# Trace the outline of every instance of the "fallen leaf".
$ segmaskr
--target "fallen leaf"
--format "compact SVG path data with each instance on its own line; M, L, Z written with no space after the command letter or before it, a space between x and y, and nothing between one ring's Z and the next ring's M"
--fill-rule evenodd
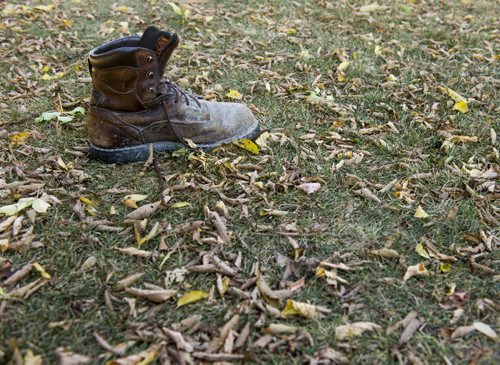
M87 356L72 352L65 349L61 347L60 347L58 348L57 348L56 352L59 358L59 361L60 365L83 365L91 363L92 359Z
M452 339L464 337L466 335L476 330L474 326L461 326L454 330L451 336Z
M440 265L439 267L441 272L443 273L447 273L451 271L452 267L452 265L448 263L440 263Z
M379 3L374 2L367 5L365 5L359 8L359 11L365 13L375 12L376 11L385 9L385 7L378 4Z
M33 350L28 350L25 356L24 361L24 365L42 365L43 363L43 359L41 355L36 355L31 351Z
M194 290L196 291L191 291L185 294L180 298L179 299L177 303L178 308L185 305L189 304L208 298L208 293L204 291L200 290Z
M393 249L386 248L382 248L380 249L368 251L370 252L368 253L386 258L399 258L400 256L400 254L396 251Z
M125 248L116 248L114 249L118 251L124 253L128 255L141 257L143 258L147 258L151 257L152 253L153 252L138 249L134 247L127 247Z
M283 316L287 317L295 315L298 315L311 319L317 318L318 314L315 306L307 303L297 302L289 298L285 307L281 312Z
M9 144L9 148L12 148L23 144L27 139L30 135L30 132L28 131L24 131L10 136L11 143Z
M337 340L343 340L349 338L356 337L360 335L366 331L373 331L381 329L380 325L370 322L357 322L351 323L345 325L339 326L335 328L335 336Z
M415 251L421 256L427 259L430 259L430 257L426 250L422 244L423 243L418 243L415 248Z
M350 63L349 61L345 61L343 62L342 62L337 66L337 70L341 72L345 71L348 67L349 67Z
M411 266L409 266L403 278L403 283L404 283L409 279L412 277L417 276L428 276L429 274L423 263L419 263L419 264Z
M132 295L143 298L155 303L160 303L164 302L175 295L177 292L176 290L158 289L147 289L129 288L125 288L125 292Z
M304 183L297 186L297 188L301 190L307 194L311 194L316 192L320 189L321 185L320 183Z
M420 205L419 205L416 210L414 214L415 219L416 218L423 219L430 217L429 216L423 209Z
M453 109L458 111L462 113L466 113L469 112L469 108L467 103L465 102L467 101L461 100L463 101L459 101L454 104Z
M162 345L158 344L154 344L147 349L138 353L130 355L126 357L121 358L112 360L106 362L106 365L148 365L154 362L158 355L162 346Z
M116 286L117 290L122 290L126 288L134 283L144 276L144 273L136 273L127 276L116 283Z
M234 100L238 100L242 99L242 95L239 91L232 89L230 89L226 96L227 97Z
M257 144L251 140L249 139L244 138L242 139L233 141L232 143L238 147L255 155L259 154L259 148Z
M496 340L498 336L497 335L495 331L488 325L484 323L480 322L474 322L473 325L474 328L478 331L485 335L491 339Z
M282 324L271 324L267 327L262 329L263 334L272 334L276 335L277 334L290 333L294 333L298 331L297 327L290 326Z
M41 277L46 280L50 280L51 279L51 275L46 272L45 269L38 263L36 262L32 264L33 268L38 271Z
M177 202L172 204L172 208L182 208L187 207L192 205L188 202L182 201L181 202Z

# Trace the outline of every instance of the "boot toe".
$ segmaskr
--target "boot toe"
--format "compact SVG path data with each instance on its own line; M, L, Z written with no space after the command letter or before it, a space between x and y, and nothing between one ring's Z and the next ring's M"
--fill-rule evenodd
M214 126L210 138L211 142L217 142L215 141L226 142L247 137L252 134L253 131L257 130L259 125L258 122L251 111L246 105L237 103L209 103L210 116Z

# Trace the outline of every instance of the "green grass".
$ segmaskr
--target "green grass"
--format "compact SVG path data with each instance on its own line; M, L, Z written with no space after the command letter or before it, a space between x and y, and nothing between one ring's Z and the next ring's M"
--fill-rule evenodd
M12 272L31 261L40 263L53 278L28 299L12 300L0 296L0 363L15 364L15 351L39 353L47 364L57 363L57 347L90 356L96 364L111 359L91 335L96 331L111 344L136 340L126 353L132 354L162 340L153 333L195 314L202 314L202 330L192 335L193 340L205 343L235 313L241 313L237 333L248 320L253 326L250 343L262 336L261 328L280 322L308 331L312 344L296 335L276 335L269 350L245 346L244 352L256 363L300 363L326 345L345 354L352 363L407 363L418 357L422 363L466 363L481 353L479 364L499 362L498 343L477 332L451 341L442 334L480 320L499 332L495 306L478 311L478 300L491 299L498 309L498 276L472 269L467 255L459 256L456 248L477 245L465 239L467 235L499 235L498 225L485 217L485 208L498 223L498 186L493 194L479 188L476 181L457 169L499 170L490 136L490 128L498 133L498 48L487 49L496 42L493 25L499 6L491 1L414 2L398 1L382 2L387 9L364 15L352 12L365 2L292 1L185 1L192 14L184 21L162 2L83 1L79 3L61 2L48 12L3 15L2 49L0 107L0 206L16 202L22 195L4 189L3 184L30 179L45 182L45 188L28 196L46 192L62 200L34 222L35 239L44 245L24 251L6 250L0 257L12 261ZM81 221L71 208L81 195L93 200L98 213L93 219L107 219L120 226L129 210L120 202L125 194L108 193L109 188L148 195L149 202L157 200L161 193L154 170L138 164L109 166L67 153L87 145L84 119L61 127L59 136L54 123L38 124L33 120L42 113L70 103L87 107L91 84L81 79L88 77L85 53L97 45L120 36L120 22L127 21L131 35L152 24L178 32L182 42L171 61L177 78L184 78L202 95L220 85L219 102L230 88L243 93L243 101L265 113L258 116L264 127L289 137L283 146L274 141L256 157L231 146L196 157L205 159L206 166L191 156L159 156L163 175L179 174L168 182L169 186L194 181L195 188L173 192L173 202L189 201L190 207L162 209L150 218L147 230L160 221L168 248L183 238L183 242L161 268L164 252L155 261L122 255L113 248L134 246L133 229L127 235L97 231L89 222ZM256 262L273 289L278 289L284 268L275 263L277 253L293 258L293 249L283 232L287 225L296 225L301 233L295 237L308 259L344 263L357 269L338 273L349 282L335 289L313 274L315 267L302 267L293 281L305 276L306 286L292 295L294 300L327 307L332 312L314 321L298 317L284 319L262 314L256 307L226 293L224 303L215 290L214 299L178 308L172 299L156 307L139 297L136 302L137 316L127 316L126 293L115 290L116 281L136 271L146 274L134 287L144 287L144 282L163 286L165 271L182 267L212 246L166 230L189 221L205 220L204 207L214 208L221 192L232 199L241 195L248 199L249 219L243 218L241 205L229 206L228 228L239 236L222 250L228 257L242 253L244 260L232 287L249 280ZM244 163L262 164L263 170L254 178L264 186L263 190L236 178L219 162L244 156ZM449 273L441 274L438 260L421 258L414 249L425 235L444 254L458 256ZM387 336L386 329L415 309L425 322L406 345L398 345L401 329ZM359 321L376 322L382 329L347 340L335 339L335 327ZM357 196L354 192L366 185L373 193L396 178L414 202L394 197L395 188L378 195L382 204ZM216 284L216 275L189 273L183 284L173 285L181 294L191 289L209 289ZM318 87L334 95L335 107L311 105L297 94L307 95L319 74ZM470 113L460 114L449 105L450 98L437 92L437 86L450 87L469 99ZM343 157L329 157L335 147L364 154L362 162L331 170ZM440 132L479 137L478 143L458 143L444 151ZM423 262L432 275L401 282L408 266ZM90 176L80 183L56 165L57 156ZM310 177L323 182L319 193L306 195L293 186ZM390 240L401 259L385 259L370 255L368 251L384 247ZM497 271L499 259L495 238L492 252L487 251L476 261ZM26 130L33 132L25 145L9 149L9 135ZM463 303L452 303L446 293L452 283L469 298ZM385 129L380 133L365 135L358 130L382 126L392 122L400 134ZM289 212L285 217L260 217L259 210L270 207ZM337 80L336 68L343 58L351 61L343 83ZM61 79L42 80L42 66L50 66L48 73L66 72ZM413 217L418 204L431 216L425 221ZM81 264L93 255L97 266L81 273ZM104 298L106 289L113 297L114 314L108 311ZM449 324L457 306L465 311L457 323ZM158 236L140 248L151 251L158 248ZM391 73L398 78L393 86L382 86ZM38 277L35 271L17 286L27 285ZM433 178L409 179L414 174L431 172ZM35 153L29 146L51 148L48 153ZM201 237L210 237L211 225L207 220ZM459 208L453 221L446 218L452 208ZM384 48L381 58L373 52L377 44ZM331 140L331 133L341 134L342 142ZM25 217L21 233L32 225ZM300 138L309 132L317 135L310 140ZM121 5L134 11L112 11ZM64 27L64 18L72 21L72 27ZM194 80L205 70L207 79ZM108 214L112 204L118 214ZM23 92L13 99L11 92ZM306 49L311 58L302 57ZM466 191L466 184L476 193Z

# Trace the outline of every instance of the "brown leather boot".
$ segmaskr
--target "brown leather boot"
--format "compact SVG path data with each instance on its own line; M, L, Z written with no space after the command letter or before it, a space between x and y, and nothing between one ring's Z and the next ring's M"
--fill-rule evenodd
M118 39L93 49L88 58L93 87L88 115L88 128L90 140L90 153L95 158L108 163L140 161L148 158L151 143L155 151L172 151L195 143L199 148L207 149L242 138L251 138L259 134L259 125L249 108L243 104L205 101L182 89L175 84L163 78L166 63L179 42L178 36L174 33L165 32L150 26L141 37L131 36Z

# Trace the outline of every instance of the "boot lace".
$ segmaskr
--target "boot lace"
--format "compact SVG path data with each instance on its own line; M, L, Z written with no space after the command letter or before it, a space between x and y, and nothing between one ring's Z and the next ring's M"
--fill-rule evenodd
M182 98L188 106L190 102L190 99L194 100L199 108L201 105L199 101L198 97L191 92L185 90L173 82L167 79L163 80L163 91L160 96L163 101L167 97L174 95L174 103L178 103Z

